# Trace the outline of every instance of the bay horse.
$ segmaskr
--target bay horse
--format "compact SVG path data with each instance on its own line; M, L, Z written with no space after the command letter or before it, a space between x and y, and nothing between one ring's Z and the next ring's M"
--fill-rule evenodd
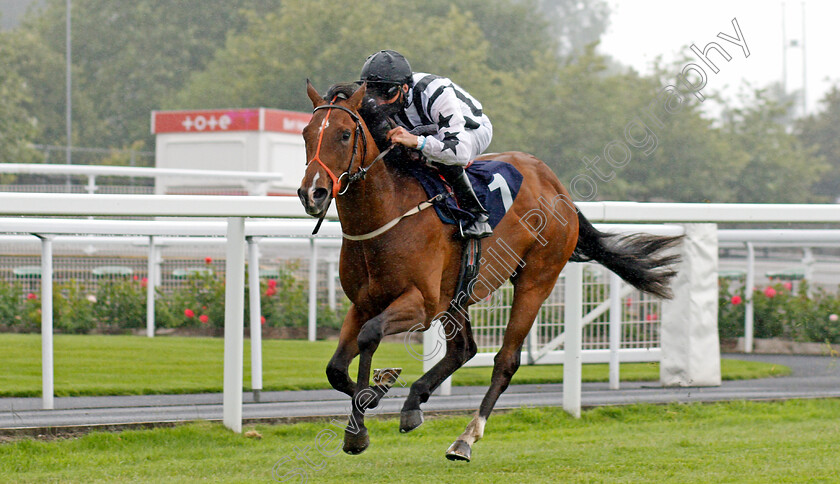
M340 257L340 282L351 304L341 328L338 346L325 371L331 386L353 398L350 422L345 432L343 450L351 455L363 452L371 442L363 420L366 408L375 408L388 386L370 386L371 358L384 336L429 328L432 320L448 318L445 357L413 384L401 412L400 432L408 432L423 423L421 404L449 376L477 353L466 307L486 297L508 280L512 281L514 295L502 346L495 357L490 386L471 422L445 453L450 460L469 460L473 444L483 436L485 424L499 396L507 388L520 363L521 348L544 300L553 290L561 270L568 261L596 260L640 290L662 297L670 297L669 281L676 273L668 267L678 259L662 251L678 244L680 238L636 234L622 237L598 232L572 202L568 192L550 169L534 156L519 152L487 154L480 157L511 163L524 176L519 193L491 237L483 240L485 247L497 247L494 256L483 259L479 275L469 294L461 294L457 302L461 309L452 311L463 248L455 225L444 225L434 211L417 209L428 197L417 180L392 162L381 161L380 148L360 113L367 86L354 86L341 95L322 97L307 80L307 93L314 107L313 117L303 131L308 165L297 193L308 215L322 218L334 198L344 236ZM352 381L347 368L358 354L359 358L357 381Z

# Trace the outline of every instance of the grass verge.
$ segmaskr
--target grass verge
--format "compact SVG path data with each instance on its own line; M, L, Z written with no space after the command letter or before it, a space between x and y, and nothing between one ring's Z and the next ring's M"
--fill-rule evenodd
M473 463L445 461L443 452L469 422L469 417L434 418L410 434L399 434L397 419L368 421L372 446L361 456L349 456L340 452L341 429L327 422L248 427L264 436L258 440L229 432L222 425L203 422L162 429L89 434L75 439L44 441L28 439L0 445L0 482L193 482L203 480L215 482L272 482L275 477L301 482L429 483L434 482L504 483L521 482L835 482L837 477L836 455L840 426L840 400L797 400L773 403L734 402L705 404L640 405L596 408L585 412L577 421L556 408L524 408L489 419L484 438L473 447Z
M222 391L223 371L223 339L217 338L157 337L88 335L55 335L54 340L55 394L61 396L201 393ZM264 391L330 388L323 371L336 346L336 341L264 340L263 345L263 373ZM40 396L41 380L41 342L39 334L0 334L0 347L5 348L0 355L0 397ZM413 358L404 345L399 343L382 343L374 358L374 367L403 367L403 380L411 383L422 374L422 363ZM724 379L747 379L790 374L790 368L763 363L733 360L722 360L722 375ZM562 382L563 371L560 365L523 366L513 378L513 384ZM655 363L621 364L621 380L626 381L655 381L659 379L659 365ZM453 378L454 385L489 385L492 368L461 368ZM608 381L608 364L584 365L583 381ZM245 389L250 389L250 341L245 342ZM355 363L351 368L352 375L356 371Z

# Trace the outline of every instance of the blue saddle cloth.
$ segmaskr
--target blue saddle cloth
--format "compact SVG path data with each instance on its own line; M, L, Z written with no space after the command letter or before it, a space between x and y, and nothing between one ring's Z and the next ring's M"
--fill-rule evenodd
M502 219L513 203L520 189L523 176L512 164L494 160L477 160L470 164L466 170L474 190L481 203L490 212L489 223L494 229ZM435 169L424 165L418 164L411 167L409 171L420 182L429 198L442 194L451 194L452 190ZM435 203L437 213L443 223L457 225L462 221L472 221L473 217L471 213L460 208L454 196L447 196L443 201Z

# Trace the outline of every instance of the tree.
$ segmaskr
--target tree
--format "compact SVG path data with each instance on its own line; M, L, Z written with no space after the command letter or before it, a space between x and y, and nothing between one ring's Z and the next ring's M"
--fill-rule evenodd
M794 203L824 201L822 197L812 191L813 186L828 169L825 160L816 154L816 150L807 148L796 136L787 132L783 123L786 107L770 99L767 90L757 89L751 95L741 95L741 103L744 107L733 108L726 114L729 120L724 129L731 140L731 144L744 152L748 159L733 186L736 202L765 203Z
M243 29L246 23L244 7L261 14L278 8L280 0L204 0L116 2L109 0L73 0L73 100L74 130L79 129L73 144L100 147L125 147L139 140L151 143L148 122L151 110L160 108L161 99L178 90L193 71L201 70L217 49L223 45L229 33ZM49 103L33 97L34 111L48 123L41 142L58 144L66 142L57 127L63 127L64 93L65 75L55 69L59 60L63 63L65 48L65 0L50 0L44 9L31 15L13 34L28 38L27 48L37 48L40 55L29 60L34 65L30 70L25 64L32 51L21 50L15 69L28 71L25 78L34 85L33 90L51 94ZM49 76L37 76L44 71L52 72ZM85 125L99 125L95 130Z
M598 41L608 25L610 10L606 1L602 0L536 0L537 7L545 16L558 43L558 51L561 56L568 57L582 54L586 47Z
M31 95L23 78L13 71L6 69L0 69L0 126L0 163L26 163L38 160L38 153L29 146L39 131L36 122L25 107L31 101ZM7 34L0 34L0 65L9 65L12 54L8 47L10 39Z
M815 154L823 158L828 163L828 169L824 174L814 185L813 190L816 195L827 197L831 201L837 200L840 196L840 88L836 85L821 99L822 111L804 118L797 123L795 131L798 138L806 146L815 150Z
M347 4L334 0L304 1L285 1L280 11L263 17L252 16L249 28L241 34L232 36L224 49L220 50L204 71L194 74L187 87L166 104L171 108L262 106L307 111L312 108L304 93L304 80L308 78L322 91L333 83L358 79L362 63L369 54L385 48L399 50L409 59L415 71L431 72L450 77L482 100L489 113L509 74L489 68L490 46L471 14L451 5L445 14L434 16L427 10L405 9L403 3L395 0L361 0L352 9L342 8ZM371 12L401 11L387 22L370 22ZM407 36L406 32L428 32L434 35Z

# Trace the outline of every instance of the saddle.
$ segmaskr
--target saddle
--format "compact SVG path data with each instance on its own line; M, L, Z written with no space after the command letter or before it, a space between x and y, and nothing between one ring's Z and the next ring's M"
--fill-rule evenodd
M519 171L511 164L495 160L475 160L465 168L477 197L490 214L489 223L494 228L498 225L513 203L520 189L523 177ZM434 167L421 163L412 163L404 168L421 183L429 199L438 196L439 200L434 204L437 214L444 224L460 225L472 222L474 217L471 213L459 207L454 192Z

